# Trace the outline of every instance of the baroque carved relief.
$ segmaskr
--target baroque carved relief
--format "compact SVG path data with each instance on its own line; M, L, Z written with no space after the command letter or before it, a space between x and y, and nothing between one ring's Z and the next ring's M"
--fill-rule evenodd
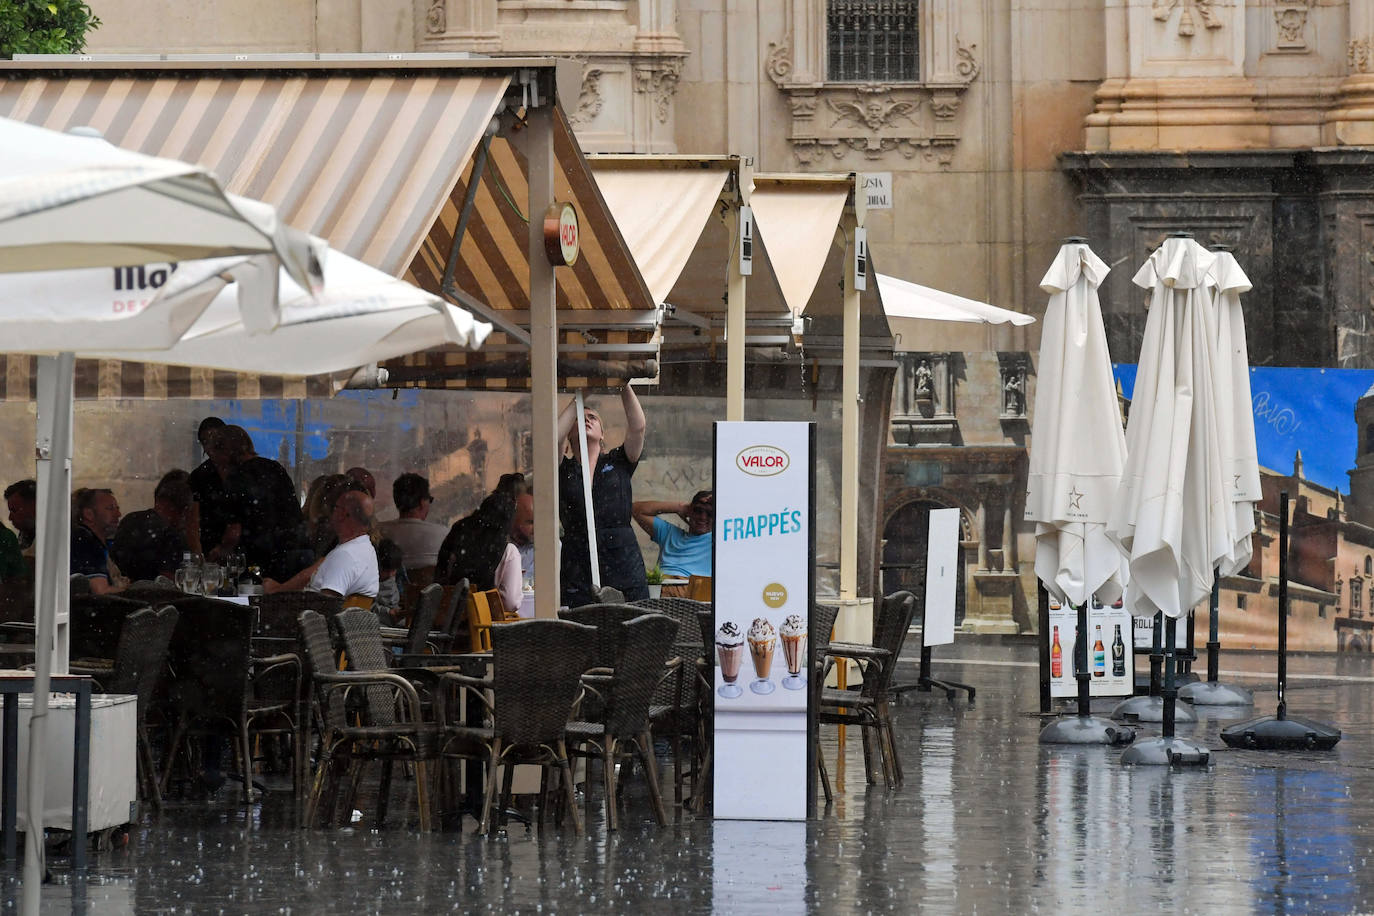
M666 123L669 117L671 100L678 87L683 63L682 57L664 57L636 61L634 65L634 87L636 92L652 96L654 105L655 116L660 123Z
M789 137L798 164L812 165L828 158L839 161L856 152L871 161L896 153L909 160L919 156L944 168L950 167L960 136L958 117L963 93L981 71L974 44L964 45L955 35L955 55L950 67L956 82L897 83L832 83L796 80L792 34L785 35L781 41L771 42L763 70L786 97L792 121Z
M1152 0L1152 15L1157 21L1168 22L1176 7L1182 7L1177 28L1177 35L1187 38L1196 33L1196 20L1200 19L1206 29L1219 29L1224 25L1213 9L1214 0Z
M432 0L428 7L425 18L426 30L429 34L443 34L447 28L447 17L446 0Z
M1305 51L1309 49L1305 32L1312 0L1276 0L1273 10L1276 36L1275 43L1275 50L1284 51Z
M576 107L569 115L569 121L575 127L584 126L596 118L603 106L603 101L600 82L605 73L602 69L584 65L582 83Z
M1347 61L1350 72L1366 74L1374 71L1374 55L1370 40L1367 36L1349 41L1347 52Z

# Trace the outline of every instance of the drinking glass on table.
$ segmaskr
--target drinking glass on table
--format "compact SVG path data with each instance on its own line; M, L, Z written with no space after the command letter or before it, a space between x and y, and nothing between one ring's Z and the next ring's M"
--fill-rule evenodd
M221 566L211 563L207 563L201 567L201 582L202 594L208 596L216 596L223 581L223 570Z
M193 569L190 565L185 565L177 569L174 574L174 582L179 591L189 594L193 592L193 582L198 582L199 577L197 571Z

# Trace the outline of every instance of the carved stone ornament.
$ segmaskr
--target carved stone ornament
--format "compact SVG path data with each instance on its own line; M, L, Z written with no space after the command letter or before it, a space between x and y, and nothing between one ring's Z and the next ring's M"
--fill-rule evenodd
M593 121L600 112L603 106L600 82L604 74L602 69L584 65L583 78L576 107L569 115L569 120L574 127L583 126Z
M1200 20L1206 29L1219 29L1224 25L1213 9L1214 0L1152 0L1152 13L1155 20L1166 23L1176 7L1182 7L1176 34L1185 38L1194 35L1196 31L1196 21Z
M956 77L956 81L913 83L835 83L794 81L793 37L789 32L782 40L770 43L763 70L786 97L791 117L789 139L799 165L813 165L829 159L838 162L860 153L865 160L880 160L896 153L909 160L919 156L944 168L950 167L960 138L958 118L962 95L981 71L974 44L964 45L955 35L955 56L948 71Z
M447 28L446 19L446 0L431 0L427 10L425 19L427 34L444 34Z
M1311 0L1276 0L1273 10L1276 36L1275 49L1283 51L1297 51L1308 50L1305 28L1308 20Z
M1351 73L1367 74L1374 71L1374 53L1372 53L1370 38L1365 37L1351 40L1348 45L1347 54L1348 67Z
M652 96L656 118L661 123L666 123L670 113L670 104L679 84L683 61L682 57L669 57L665 56L649 60L637 60L634 65L634 87L636 92Z

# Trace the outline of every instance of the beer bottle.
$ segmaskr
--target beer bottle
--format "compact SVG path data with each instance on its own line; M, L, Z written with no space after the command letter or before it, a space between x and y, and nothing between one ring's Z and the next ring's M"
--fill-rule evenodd
M1122 637L1120 624L1116 624L1114 639L1111 647L1112 661L1112 673L1114 677L1124 677L1126 673L1125 658L1125 649Z
M1052 678L1062 678L1063 674L1063 667L1062 650L1059 637L1059 629L1056 625L1053 629L1053 636L1051 650L1051 674Z
M1093 676L1100 678L1105 676L1105 648L1102 640L1101 631L1101 625L1097 624L1095 634L1096 638L1093 647Z

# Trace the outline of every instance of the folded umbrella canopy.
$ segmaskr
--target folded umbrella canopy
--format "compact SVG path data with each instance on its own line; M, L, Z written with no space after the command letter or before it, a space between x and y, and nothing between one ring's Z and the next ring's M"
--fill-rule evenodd
M1136 285L1152 291L1126 434L1128 457L1116 503L1106 531L1130 561L1125 603L1139 617L1161 612L1174 619L1184 615L1210 593L1216 564L1234 549L1231 469L1222 448L1219 417L1234 406L1219 403L1216 377L1219 370L1214 312L1207 277L1216 257L1191 238L1170 237L1154 252L1133 278Z
M1096 596L1109 605L1121 595L1123 583L1121 554L1107 536L1106 525L1126 461L1126 446L1097 290L1110 269L1085 243L1064 244L1040 285L1051 296L1044 318L1030 450L1025 518L1036 523L1036 573L1053 596L1077 608Z
M1215 378L1221 415L1219 429L1220 445L1226 460L1225 481L1229 486L1232 511L1232 544L1217 570L1221 576L1235 575L1249 564L1252 554L1252 536L1255 529L1253 508L1262 499L1250 383L1247 341L1240 295L1252 289L1247 276L1229 251L1217 251L1208 279L1214 290L1214 313L1216 324L1217 355L1222 365Z

